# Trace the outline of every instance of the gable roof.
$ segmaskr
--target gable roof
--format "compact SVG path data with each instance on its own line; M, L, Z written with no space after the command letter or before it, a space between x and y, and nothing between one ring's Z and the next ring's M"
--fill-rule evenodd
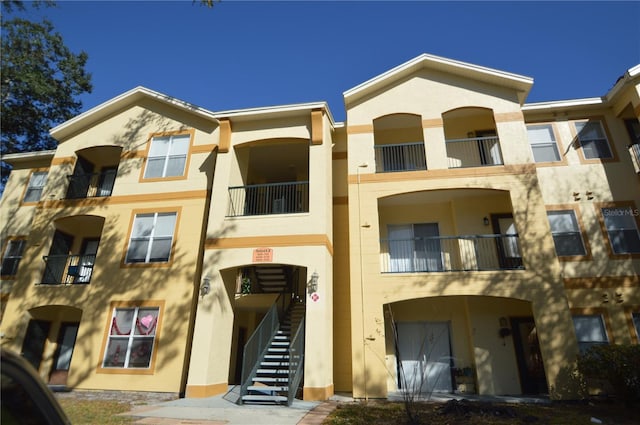
M422 69L432 69L504 87L512 88L518 92L518 101L523 104L533 84L533 78L497 70L468 63L427 54L423 54L375 77L343 93L345 106L383 87L399 80Z
M114 113L143 99L151 99L213 121L217 121L213 112L189 103L144 87L139 86L111 99L51 129L50 135L59 141L63 140L70 135Z

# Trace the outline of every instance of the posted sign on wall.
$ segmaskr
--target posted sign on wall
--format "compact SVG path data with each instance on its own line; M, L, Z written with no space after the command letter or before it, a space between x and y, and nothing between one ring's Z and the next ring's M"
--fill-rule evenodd
M256 248L253 252L252 262L256 263L257 262L272 262L273 260L273 249L271 248Z

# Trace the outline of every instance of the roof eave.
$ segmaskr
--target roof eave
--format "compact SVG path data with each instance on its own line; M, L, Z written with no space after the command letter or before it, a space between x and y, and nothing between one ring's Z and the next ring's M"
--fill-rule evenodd
M524 102L533 84L533 78L464 62L427 54L423 54L415 58L377 76L342 93L346 105L358 99L375 90L380 86L399 79L423 68L430 68L484 81L497 85L501 85L515 89L518 93L518 97L520 104Z
M143 98L150 98L166 104L199 116L206 119L215 120L213 112L207 110L164 94L139 86L86 111L67 121L51 129L49 134L57 140L62 141L67 137L93 122L110 115L124 107L137 101Z

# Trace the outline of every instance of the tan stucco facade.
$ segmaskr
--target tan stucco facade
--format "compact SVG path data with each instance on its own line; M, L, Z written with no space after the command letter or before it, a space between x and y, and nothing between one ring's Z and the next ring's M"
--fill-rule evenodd
M173 392L192 398L221 394L240 382L245 346L282 293L304 306L304 400L325 400L337 392L351 392L355 398L383 398L408 386L406 371L421 367L430 390L488 395L549 393L552 398L576 398L578 389L572 377L574 362L584 340L573 324L576 317L601 321L607 343L639 343L640 303L640 254L633 244L640 228L640 160L633 151L640 112L640 69L632 67L604 97L532 104L524 103L534 81L529 77L424 54L344 93L346 122L335 123L325 102L212 112L139 86L51 130L59 145L54 151L8 155L5 160L14 166L0 203L3 265L20 265L2 278L2 345L29 357L47 383L73 388ZM572 243L580 242L584 252L558 256L558 234L548 216L573 217ZM529 137L533 125L553 136L544 153L557 158L541 160ZM596 155L579 136L585 122L601 126ZM614 240L612 213L629 215L622 241ZM34 187L33 173L47 173L45 187ZM24 202L28 190L39 198ZM133 317L128 331L123 317ZM281 287L273 276L284 276Z

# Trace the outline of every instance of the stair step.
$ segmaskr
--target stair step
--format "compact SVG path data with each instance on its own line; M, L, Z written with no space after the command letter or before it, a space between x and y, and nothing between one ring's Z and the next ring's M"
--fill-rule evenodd
M290 343L288 340L284 341L279 341L275 340L271 342L271 346L274 347L286 347L290 345Z
M264 360L271 361L288 361L289 359L289 355L287 354L267 354L264 356Z
M284 377L270 377L267 376L263 377L255 377L251 380L255 383L259 383L264 384L269 383L273 383L288 384L288 376Z
M244 401L263 402L286 402L288 397L282 396L259 395L246 395L242 397L243 402Z
M279 361L262 361L260 364L261 367L277 367L288 368L290 363L289 362Z
M277 392L288 391L288 386L277 385L273 386L267 386L261 385L259 386L248 386L247 389L248 391L269 392Z
M269 353L288 353L288 348L280 347L269 347L268 350Z
M265 368L263 369L257 369L256 374L277 375L282 375L287 374L287 376L289 372L288 368L284 369L270 368Z

